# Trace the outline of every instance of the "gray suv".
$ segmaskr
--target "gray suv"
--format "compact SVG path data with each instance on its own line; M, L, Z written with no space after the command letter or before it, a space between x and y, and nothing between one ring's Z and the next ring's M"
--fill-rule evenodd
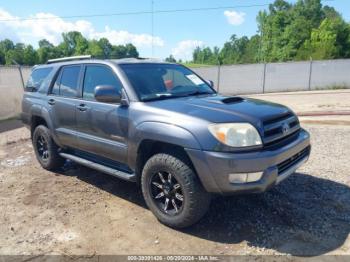
M308 159L310 152L310 141L309 134L301 128L297 116L288 108L278 104L236 96L224 96L217 93L210 82L205 80L183 65L138 59L110 60L97 60L78 57L51 61L44 65L34 66L22 102L22 120L30 128L35 154L42 167L48 170L55 170L61 167L67 159L125 180L138 183L141 187L146 204L160 221L169 226L179 228L191 225L199 220L208 209L212 195L217 194L225 195L263 192L276 185L289 176Z

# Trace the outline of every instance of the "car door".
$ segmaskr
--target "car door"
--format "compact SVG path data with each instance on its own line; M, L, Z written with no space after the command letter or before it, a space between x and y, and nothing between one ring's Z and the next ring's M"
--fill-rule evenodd
M62 67L49 95L47 103L49 104L50 110L50 115L53 125L54 131L61 144L67 146L74 148L78 147L78 142L76 138L76 108L78 101L77 99L80 81L80 77L82 66L80 65L69 65Z
M119 104L102 103L95 100L94 95L95 87L99 85L110 85L115 87L116 92L121 93L122 85L117 76L109 66L100 64L86 64L83 69L84 73L81 89L81 97L77 106L76 113L78 130L77 137L80 149L86 152L100 156L122 163L126 163L127 149L128 119L128 108Z

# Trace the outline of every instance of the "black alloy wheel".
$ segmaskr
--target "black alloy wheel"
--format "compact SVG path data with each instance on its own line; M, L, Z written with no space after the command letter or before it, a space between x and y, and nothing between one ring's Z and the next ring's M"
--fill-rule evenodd
M147 205L156 217L160 221L166 225L175 228L183 228L192 225L201 219L209 208L211 196L203 187L198 177L192 168L191 164L186 156L180 153L171 152L169 153L158 153L149 158L143 168L141 178L141 185L144 198Z
M47 161L49 157L48 143L45 138L44 136L40 135L37 139L36 143L37 145L38 154L43 161Z
M184 200L184 196L180 185L176 179L171 173L165 172L158 172L153 175L150 181L151 183L150 187L151 193L153 200L159 208L161 210L167 214L171 215L175 215L180 212L181 212L183 205Z

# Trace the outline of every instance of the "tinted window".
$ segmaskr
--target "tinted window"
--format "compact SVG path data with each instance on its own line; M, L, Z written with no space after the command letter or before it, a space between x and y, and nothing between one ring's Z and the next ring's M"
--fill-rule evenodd
M116 88L116 92L120 93L121 87L121 85L117 78L110 68L106 67L107 66L91 65L93 66L88 65L86 68L83 87L83 98L89 100L94 100L94 90L96 86L101 85L110 85L115 87Z
M127 76L129 80L140 99L144 101L153 99L166 97L168 98L191 95L204 94L212 94L216 92L204 81L186 67L174 64L139 63L137 64L121 64L120 66Z
M40 68L33 70L27 82L26 86L26 90L31 91L35 91L39 89L46 78L52 70L51 66L47 68Z
M77 93L78 86L78 82L80 70L80 66L70 66L62 68L62 72L59 85L56 82L52 93L57 94L58 88L59 90L59 94L60 96L71 97L76 97Z

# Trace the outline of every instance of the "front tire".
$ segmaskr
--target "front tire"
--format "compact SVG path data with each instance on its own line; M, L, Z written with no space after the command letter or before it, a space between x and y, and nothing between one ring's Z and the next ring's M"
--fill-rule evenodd
M62 167L65 161L64 158L60 157L58 151L59 147L55 143L52 138L49 130L46 126L40 125L35 128L32 139L33 146L36 156L36 157L40 164L44 169L52 171Z
M195 223L202 218L209 208L210 202L210 194L205 191L200 182L197 176L187 162L180 157L162 153L152 156L145 165L142 173L141 182L143 195L147 205L160 222L171 227L178 228L182 228L187 227Z

